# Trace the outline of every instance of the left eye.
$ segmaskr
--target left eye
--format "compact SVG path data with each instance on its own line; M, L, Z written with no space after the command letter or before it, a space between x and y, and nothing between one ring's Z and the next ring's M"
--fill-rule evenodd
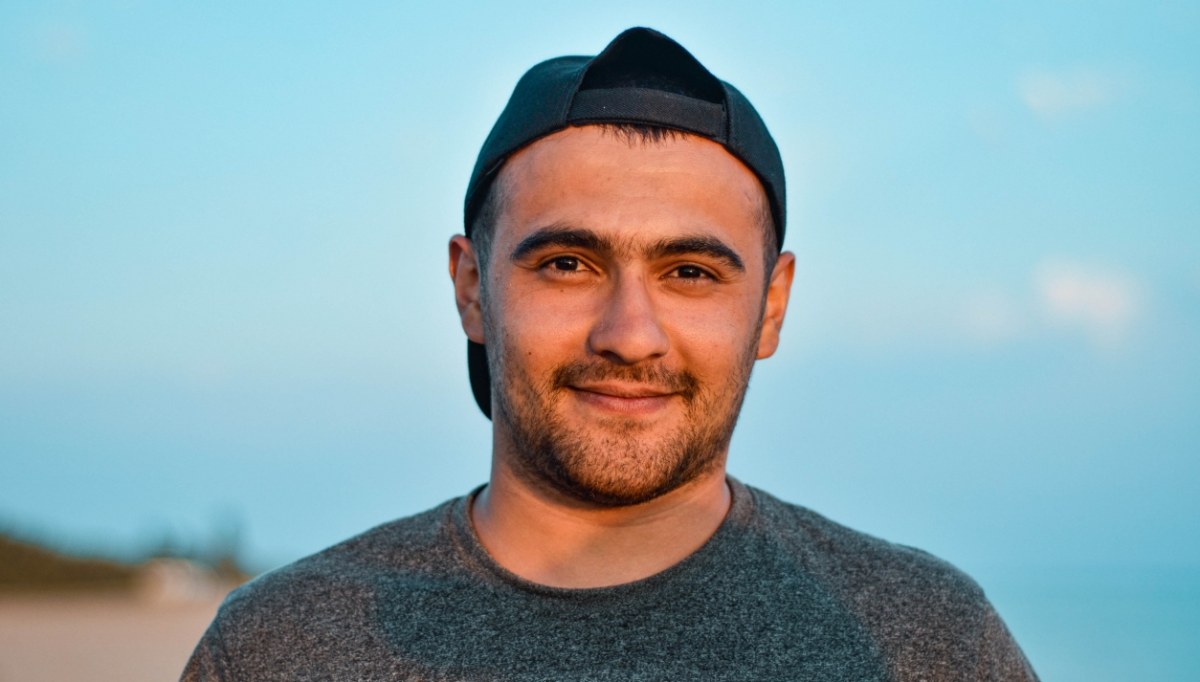
M578 270L580 264L578 258L567 256L554 258L550 263L556 270L565 271L574 271Z
M688 279L698 279L707 276L707 273L702 269L696 266L686 265L678 267L675 271L677 277Z

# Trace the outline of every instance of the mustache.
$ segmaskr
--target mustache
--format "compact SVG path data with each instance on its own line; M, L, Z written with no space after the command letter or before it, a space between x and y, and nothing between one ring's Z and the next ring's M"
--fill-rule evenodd
M551 379L553 389L560 389L581 383L611 380L649 385L666 392L677 393L689 400L695 397L699 389L699 380L689 371L676 371L657 365L642 365L632 366L620 365L604 362L580 362L562 366L554 370Z

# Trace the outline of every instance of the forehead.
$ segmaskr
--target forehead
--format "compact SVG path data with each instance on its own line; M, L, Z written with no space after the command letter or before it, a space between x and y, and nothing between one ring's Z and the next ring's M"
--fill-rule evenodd
M754 251L762 246L764 217L769 214L765 193L755 174L719 144L696 136L678 134L657 140L643 140L635 134L597 126L567 128L531 144L509 159L498 178L504 206L495 239L505 243L531 230L552 225L567 225L601 232L625 241L655 240L684 234L713 236Z

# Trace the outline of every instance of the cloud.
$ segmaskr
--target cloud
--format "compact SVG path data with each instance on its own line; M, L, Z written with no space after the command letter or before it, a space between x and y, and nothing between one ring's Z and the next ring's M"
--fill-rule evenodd
M79 62L85 57L88 50L87 33L79 26L74 24L58 22L44 25L36 33L34 37L35 50L38 57L47 62L58 64L71 64Z
M1020 342L1058 337L1081 339L1096 350L1112 351L1123 345L1135 330L1145 306L1145 288L1139 279L1124 271L1065 260L1047 260L1030 271L1027 279L1028 285L1019 289L999 287L963 292L954 322L946 327L951 335L974 346L989 348Z
M1135 336L1144 317L1148 299L1143 282L1133 274L1114 268L1064 259L1048 259L1027 269L1008 282L962 282L940 279L932 280L894 281L836 291L826 290L800 314L807 316L802 325L805 343L819 345L831 343L878 352L925 349L968 349L988 352L1013 346L1062 341L1105 354L1124 349Z
M1018 80L1018 91L1022 101L1033 113L1045 120L1057 120L1077 113L1095 109L1111 104L1126 88L1126 79L1117 75L1094 70L1056 71L1036 71L1025 74Z
M1042 265L1035 274L1035 284L1042 317L1052 328L1082 331L1096 346L1111 347L1120 343L1127 337L1142 307L1142 285L1129 274L1063 262L1050 262Z

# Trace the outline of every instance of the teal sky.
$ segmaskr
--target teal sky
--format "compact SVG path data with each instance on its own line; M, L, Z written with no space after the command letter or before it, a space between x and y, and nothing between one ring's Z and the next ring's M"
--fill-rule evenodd
M790 183L787 247L798 256L798 275L781 351L758 366L730 459L734 475L850 525L936 552L990 584L1014 569L1052 573L1096 566L1185 569L1200 565L1200 121L1200 4L1195 2L803 3L607 3L603 9L565 3L156 3L12 2L0 10L0 523L77 546L135 553L168 535L204 540L223 524L240 523L247 554L264 567L295 558L378 523L432 506L485 480L490 427L469 398L464 346L444 265L446 239L461 228L461 199L476 151L523 69L546 57L596 52L624 27L645 24L667 32L754 101L781 146Z

